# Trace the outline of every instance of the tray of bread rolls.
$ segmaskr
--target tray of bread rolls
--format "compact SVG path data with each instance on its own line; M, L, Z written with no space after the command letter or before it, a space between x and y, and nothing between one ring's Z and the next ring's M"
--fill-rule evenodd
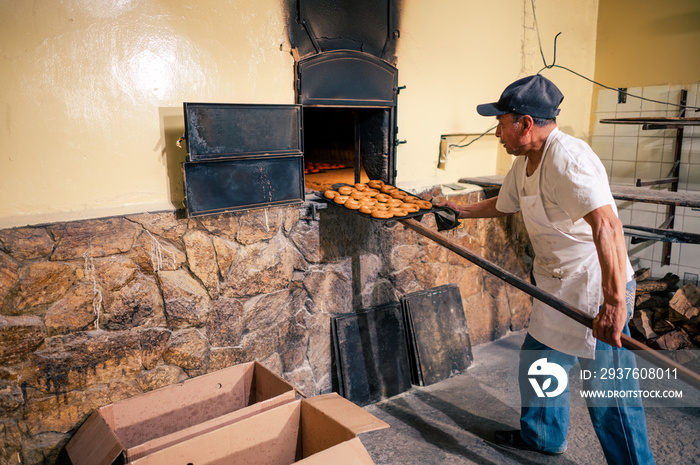
M432 203L401 190L393 185L387 184L380 180L371 180L366 183L351 184L334 184L332 189L322 192L322 198L329 203L356 212L361 215L376 220L393 220L419 216L429 212L433 209Z

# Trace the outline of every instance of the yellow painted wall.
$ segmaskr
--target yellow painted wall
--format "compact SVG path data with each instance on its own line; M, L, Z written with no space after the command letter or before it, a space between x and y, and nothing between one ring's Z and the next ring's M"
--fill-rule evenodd
M0 213L0 228L22 225L180 208L182 199L181 163L186 153L173 145L183 130L182 101L294 104L293 64L285 28L286 0L200 0L194 1L86 0L30 2L0 0ZM509 165L509 157L497 157L495 137L474 152L462 151L443 173L436 169L440 134L485 131L494 121L477 116L474 107L479 103L496 100L507 83L541 69L530 0L476 1L437 0L429 2L404 0L401 9L401 34L397 50L400 85L408 86L399 96L399 138L408 141L397 150L398 181L409 182L429 178L447 182L465 175L490 174ZM557 61L584 73L593 73L597 1L537 0L537 16L546 56L552 57L551 40L561 30ZM587 135L591 97L591 85L559 69L543 72L560 86L566 96L559 124L577 136Z
M408 87L400 93L398 105L399 138L408 141L398 149L398 181L437 176L442 183L453 182L464 176L505 174L512 161L493 136L485 138L472 146L449 154L446 170L436 170L441 134L468 133L480 134L495 125L495 119L478 116L475 109L477 104L496 101L505 87L518 78L537 73L544 67L539 49L531 0L475 1L434 0L429 2L407 1L403 9L400 40L397 51L400 84ZM562 32L557 44L557 62L591 78L594 72L597 1L551 0L536 0L535 10L545 56L550 64L553 59L553 42L555 34ZM565 96L558 121L563 130L580 137L588 137L592 84L562 69L549 69L541 73L558 84Z
M293 60L289 52L280 50L280 44L287 43L285 15L278 0L232 1L208 0L185 1L87 0L28 2L0 1L0 131L0 227L146 211L174 209L181 206L182 184L179 164L186 154L173 145L184 129L182 101L281 103L294 103Z
M657 0L599 0L600 10L598 25L598 49L595 72L596 80L612 87L638 87L654 85L691 83L700 81L700 0L675 0L664 2Z
M661 85L686 85L700 81L700 4L699 0L674 0L670 2L661 2L657 0L599 0L597 50L595 66L595 81L609 87L636 88ZM594 108L589 122L592 129L596 123L596 104L602 87L595 86L593 94Z

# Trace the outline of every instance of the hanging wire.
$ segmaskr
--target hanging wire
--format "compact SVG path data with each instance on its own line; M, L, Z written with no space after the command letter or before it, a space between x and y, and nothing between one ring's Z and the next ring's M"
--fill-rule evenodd
M531 0L533 15L538 41L540 52L544 66L536 73L539 74L545 69L557 68L565 70L594 84L604 88L618 92L627 96L650 102L683 108L687 110L693 110L696 112L700 111L700 107L690 106L664 101L655 100L635 95L619 88L611 87L595 81L581 74L566 67L556 64L557 52L556 47L557 43L557 39L562 32L557 33L554 38L553 57L552 64L547 64L543 51L536 13L534 0Z
M539 49L544 65L536 74L540 74L545 69L559 68L569 72L583 79L601 87L618 92L627 96L637 98L645 101L683 108L690 110L700 111L700 107L689 106L685 106L675 103L651 99L631 94L625 90L609 86L602 84L566 67L556 64L557 54L557 39L563 33L560 32L555 35L553 43L553 59L551 64L547 64L542 45L537 18L534 0L531 0L533 15L538 42ZM492 132L498 126L493 126L472 140L465 144L458 143L447 145L451 149L459 149L467 147L478 140ZM462 141L466 139L467 135Z
M460 143L448 145L448 148L452 149L454 148L459 149L467 147L478 140L487 135L497 127L498 126L493 126L470 141L468 143L460 145L461 142L465 140L468 136L465 136Z
M557 39L562 32L560 32L555 36L554 40L554 44L553 61L551 65L547 65L547 63L544 54L540 35L539 30L535 8L534 0L531 0L531 2L533 13L533 17L537 34L538 43L541 56L545 67L541 69L548 69L555 66L556 58L556 43Z

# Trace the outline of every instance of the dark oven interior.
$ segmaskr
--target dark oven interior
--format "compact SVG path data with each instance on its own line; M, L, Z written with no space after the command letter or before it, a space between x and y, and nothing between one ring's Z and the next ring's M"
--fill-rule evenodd
M337 183L348 183L365 182L371 179L389 179L394 167L389 153L393 153L392 144L391 109L381 108L338 107L303 107L305 185L307 189L322 191Z

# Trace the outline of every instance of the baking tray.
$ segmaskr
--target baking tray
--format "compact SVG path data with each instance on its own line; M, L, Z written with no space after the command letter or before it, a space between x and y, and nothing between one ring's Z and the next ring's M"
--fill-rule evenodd
M467 369L473 360L470 337L464 313L459 287L454 284L447 284L427 290L414 292L403 296L400 301L408 341L409 357L411 361L411 373L413 385L427 386L448 378Z
M373 217L369 214L362 213L358 210L354 210L347 208L340 204L336 204L332 199L325 198L322 191L317 193L318 197L325 202L329 204L342 209L346 211L367 219L384 222L391 221L396 221L409 218L418 218L418 221L425 214L430 213L434 213L440 209L434 208L434 207L428 210L419 210L418 212L410 213L408 215L400 217L394 217L386 219ZM339 187L346 186L354 187L354 185L343 183L338 183L331 186L333 190L337 190ZM405 194L415 196L415 194L399 189L399 191Z
M339 394L358 405L363 406L397 395L411 388L411 370L401 305L398 301L359 311L334 316L331 320L332 339L336 360Z

